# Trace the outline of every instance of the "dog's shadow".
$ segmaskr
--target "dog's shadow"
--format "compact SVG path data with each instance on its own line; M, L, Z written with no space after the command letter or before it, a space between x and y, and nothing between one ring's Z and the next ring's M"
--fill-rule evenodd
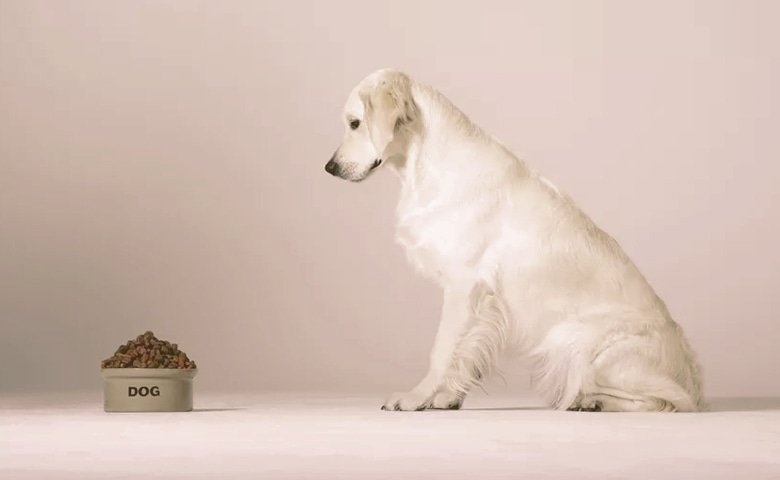
M520 406L518 407L478 407L469 408L467 407L459 409L465 411L530 411L551 410L551 407L539 406Z
M705 412L717 413L722 412L744 412L780 410L780 397L716 397L707 400L709 407ZM538 406L524 406L512 407L509 406L505 407L485 407L463 408L460 410L469 411L535 411L548 410L553 411L552 407Z
M739 412L762 411L780 410L780 397L717 397L708 400L710 412Z

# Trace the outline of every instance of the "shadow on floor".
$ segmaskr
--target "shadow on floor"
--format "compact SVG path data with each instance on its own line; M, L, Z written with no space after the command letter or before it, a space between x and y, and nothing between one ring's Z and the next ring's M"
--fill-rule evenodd
M466 411L529 411L548 410L552 410L552 407L538 406L527 406L523 407L487 407L463 408L459 410Z
M233 407L231 408L196 408L191 411L194 412L220 412L237 411L246 410L246 408L242 407Z
M706 399L710 407L708 412L740 412L780 410L780 397L717 397ZM531 411L548 410L553 411L552 407L538 406L526 406L522 407L487 407L463 408L460 410L469 411Z
M780 410L780 397L745 397L743 398L717 398L705 399L709 402L711 412L738 412L757 411Z

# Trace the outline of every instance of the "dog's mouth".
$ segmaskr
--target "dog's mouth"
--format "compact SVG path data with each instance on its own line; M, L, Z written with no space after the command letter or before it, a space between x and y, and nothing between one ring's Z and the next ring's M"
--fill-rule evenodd
M346 180L353 182L360 182L364 180L377 168L383 163L383 159L375 159L366 170L365 168L357 175L355 175L356 165L354 164L347 164L346 168L345 168L334 175Z

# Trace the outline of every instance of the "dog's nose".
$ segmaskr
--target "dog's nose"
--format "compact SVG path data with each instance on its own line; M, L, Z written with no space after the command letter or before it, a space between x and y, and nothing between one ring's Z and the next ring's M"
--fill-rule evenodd
M339 164L332 159L325 165L325 171L335 176L338 175L339 171Z

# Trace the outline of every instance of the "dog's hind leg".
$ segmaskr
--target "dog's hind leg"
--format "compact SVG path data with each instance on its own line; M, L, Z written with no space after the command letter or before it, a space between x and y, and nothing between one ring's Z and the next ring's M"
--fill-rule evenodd
M606 412L672 412L677 411L676 407L672 403L665 400L648 396L632 396L626 393L618 392L613 395L609 394L598 394L586 396L581 400L567 410L571 411Z
M600 384L595 385L589 393L583 395L580 401L575 403L580 406L598 405L599 411L612 412L685 412L696 411L700 408L693 402L690 395L679 385L671 379L650 371L641 375L642 384L627 384L623 378L613 377L612 385L622 385L618 387L606 386ZM604 378L597 374L596 378L600 380Z
M392 394L381 408L387 410L420 410L428 408L456 409L460 407L468 391L488 376L505 341L505 323L496 298L486 285L481 283L471 288L451 288L445 289L442 317L431 354L429 372L412 391Z
M664 366L664 358L660 356L661 349L657 345L656 336L644 335L627 335L600 351L591 363L592 373L574 404L575 409L585 409L589 406L598 405L600 411L647 412L655 412L696 411L700 409L694 395L690 392ZM687 363L683 360L674 363Z

